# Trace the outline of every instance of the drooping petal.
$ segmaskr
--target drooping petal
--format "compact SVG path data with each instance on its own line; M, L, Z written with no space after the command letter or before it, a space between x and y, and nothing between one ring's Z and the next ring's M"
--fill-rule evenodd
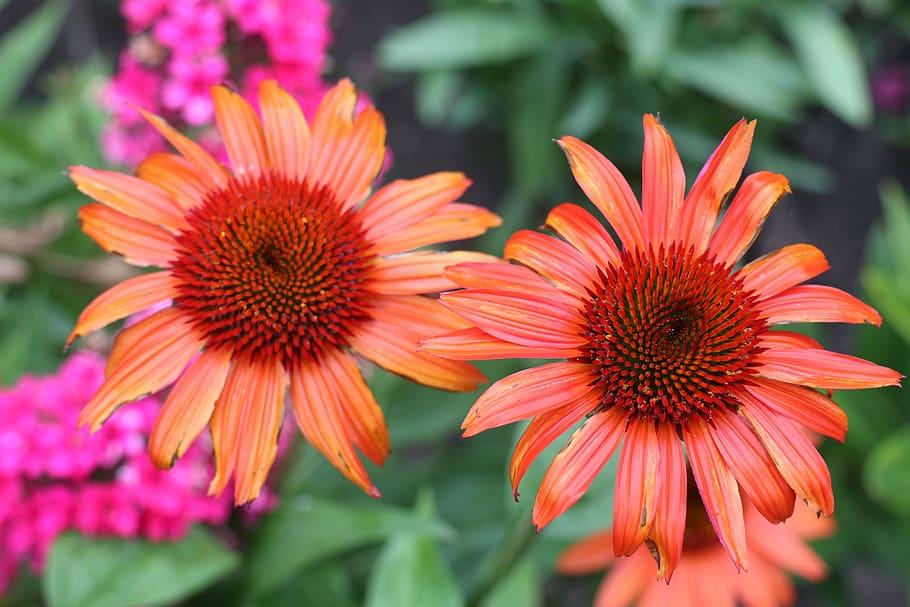
M626 413L619 407L614 407L608 410L596 413L587 419L583 426L576 431L563 449L554 459L543 478L534 504L532 515L532 524L539 530L570 508L585 492L615 451L626 425Z
M567 243L541 233L528 230L519 230L507 241L504 251L504 259L515 261L533 270L561 289L580 298L585 298L588 289L597 278L596 267L576 249Z
M193 163L181 156L174 154L161 152L157 152L150 155L137 167L136 172L138 177L161 188L180 206L182 210L186 211L202 203L206 196L212 189L208 182Z
M565 153L576 181L587 196L609 221L626 249L645 249L645 245L641 209L629 184L615 166L594 148L575 137L566 136L559 139L558 143Z
M89 425L92 432L97 431L114 410L120 405L158 391L174 381L201 347L200 339L191 328L181 312L173 308L167 308L132 327L141 338L142 348L131 349L130 356L117 365L79 415L78 426Z
M882 318L876 310L855 297L837 288L821 285L798 285L761 302L757 309L767 320L768 324L778 324L808 322L837 322L858 324L865 323L881 326Z
M743 515L742 502L735 477L725 464L722 456L711 437L712 430L702 418L691 417L683 427L685 441L690 465L707 513L720 542L733 560L737 570L748 569L745 528Z
M654 581L653 565L643 551L627 559L620 559L615 563L598 588L595 595L593 607L630 607ZM689 607L683 605L677 607Z
M557 571L563 574L574 575L585 575L605 570L614 560L612 548L612 534L608 531L602 531L586 537L570 545L559 557L556 567Z
M94 299L82 312L73 330L67 340L67 348L77 338L97 330L111 323L151 307L157 304L174 298L177 294L177 281L168 271L141 275L125 280L112 287Z
M759 353L754 360L759 364L758 373L764 377L784 382L817 388L830 389L857 389L899 385L902 378L901 374L893 370L853 356L820 349L811 349L789 350L771 349Z
M301 108L293 97L273 80L265 80L259 86L259 104L262 115L262 125L267 153L273 167L289 178L303 180L307 175L310 160L311 144L309 127Z
M489 263L499 261L494 256L478 252L464 251L439 252L435 251L421 251L384 258L377 258L369 269L365 289L372 292L386 294L428 294L457 288L457 285L442 273L445 268L461 263Z
M378 189L366 202L358 214L367 233L367 238L378 243L421 221L429 218L462 196L471 184L471 180L460 172L440 172L409 180L395 180Z
M794 492L778 471L773 461L759 439L748 425L738 414L725 410L719 410L712 418L714 430L711 434L717 448L742 489L762 515L775 524L781 522L792 516L795 497Z
M440 300L446 307L474 323L485 332L504 340L531 347L559 348L568 349L577 348L586 344L587 340L582 334L583 321L579 312L557 301L528 293L499 291L492 289L471 289L443 294Z
M676 228L676 224L685 193L685 175L680 158L670 135L657 118L649 113L643 117L644 139L642 166L642 205L644 230L646 239L656 249L660 243L669 245L672 241Z
M686 465L681 443L674 428L668 424L658 424L657 429L657 447L659 454L658 485L654 518L647 542L651 553L657 562L658 570L658 580L663 579L669 582L680 560L683 548L687 503L687 478Z
M135 177L111 171L100 170L82 166L70 167L70 176L80 192L101 203L121 213L155 226L161 226L175 232L188 226L181 208L168 194L165 190L151 183Z
M364 467L353 448L353 438L347 431L341 415L342 404L338 402L337 393L324 375L325 371L315 362L306 362L292 367L290 373L292 402L297 423L309 442L322 453L345 476L369 495L379 498L379 492L370 480Z
M175 384L160 411L151 430L148 449L151 460L160 469L170 468L176 460L184 454L198 435L208 424L225 383L230 368L231 352L224 349L210 349L203 352L185 371Z
M553 209L547 216L546 225L559 235L589 259L596 263L600 267L606 267L619 263L619 252L612 238L601 223L583 208L571 203L564 203Z
M739 270L737 276L743 280L744 288L755 292L761 301L817 276L829 269L830 265L822 252L814 246L807 244L794 244L782 248L753 261Z
M169 125L163 118L140 109L141 115L185 158L197 168L200 179L205 179L207 188L225 187L228 180L228 174L225 168L216 161L204 148Z
M234 174L238 176L261 174L270 168L270 164L260 121L251 105L238 94L222 86L214 86L211 91L217 125L222 138Z
M461 287L472 289L493 289L501 291L514 291L522 293L534 293L542 296L549 300L555 300L565 306L572 307L578 305L575 297L557 289L538 274L528 268L506 262L476 264L468 263L446 268L445 276Z
M210 422L210 430L215 461L215 472L208 488L209 495L221 495L235 471L237 456L237 447L242 426L242 418L245 405L247 401L251 379L251 367L246 360L241 360L230 366L222 391L217 401Z
M421 340L418 350L438 356L455 360L486 360L520 358L571 358L583 354L578 349L539 348L524 346L501 340L488 334L477 328L469 328Z
M379 238L373 244L373 251L380 255L403 252L430 245L472 238L485 233L488 229L500 226L502 222L501 218L484 207L461 203L449 203L437 212L406 227L390 232Z
M585 416L595 410L601 401L601 395L596 391L590 391L567 404L535 416L523 433L515 447L511 459L509 472L514 498L518 500L520 482L531 465L541 452ZM612 557L612 548L609 553Z
M753 243L766 219L779 200L791 191L787 178L782 175L764 171L751 174L744 180L711 240L709 250L719 265L731 265L738 261Z
M787 481L799 497L806 501L808 505L820 515L830 516L834 509L834 500L830 474L824 461L809 438L790 420L769 410L762 402L752 397L750 393L742 393L737 396L743 404L740 410L762 442L781 474Z
M141 220L130 217L101 204L88 204L79 209L78 216L83 232L91 238L106 252L120 255L128 263L142 267L149 266L168 267L176 257L177 242L171 234L165 230Z
M831 399L813 389L763 378L753 378L744 388L773 411L786 416L814 431L842 442L844 441L848 426L847 414Z
M594 377L591 366L583 363L571 362L555 362L516 372L492 384L478 399L468 413L462 425L465 436L471 436L486 430L545 413L573 402L596 391L598 387L590 385Z
M733 126L700 171L682 206L676 231L676 239L685 245L694 247L696 256L706 250L716 223L720 208L726 198L738 182L750 151L756 121L747 122L743 119Z
M762 556L775 566L784 568L810 581L819 581L824 577L827 571L827 567L824 562L791 527L789 523L785 525L773 525L765 521L758 520L751 522L757 532L750 535L750 549Z
M614 553L618 556L628 556L637 550L648 534L654 518L657 489L657 476L659 461L659 449L653 420L635 417L628 424L620 457L614 494L613 529L613 543Z

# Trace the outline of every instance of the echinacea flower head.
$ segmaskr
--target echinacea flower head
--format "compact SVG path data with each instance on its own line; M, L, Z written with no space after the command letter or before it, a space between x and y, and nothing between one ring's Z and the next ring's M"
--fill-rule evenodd
M556 567L562 574L586 575L610 568L595 594L594 607L625 607L632 604L641 607L697 607L703 605L722 607L783 607L795 603L796 593L789 573L814 582L823 579L827 572L826 565L807 542L829 536L835 528L831 518L820 518L801 504L796 504L793 516L783 524L772 525L749 503L744 504L744 519L749 540L750 570L738 574L714 534L703 506L698 499L689 500L682 557L670 584L655 580L657 567L644 545L628 558L614 558L610 531L594 534L570 546L560 557Z
M585 420L548 469L536 497L532 522L540 529L575 504L620 444L612 539L616 555L632 555L645 540L657 557L660 575L668 578L679 558L684 535L687 476L683 444L697 485L720 541L740 568L748 564L740 489L767 519L777 523L791 516L795 493L820 514L831 515L834 505L829 471L801 427L842 440L848 424L844 412L820 391L897 385L899 373L848 355L830 352L808 337L771 326L797 322L843 322L880 324L880 316L870 307L835 287L801 284L829 268L823 253L809 244L791 245L740 267L736 265L755 238L769 211L790 188L784 176L763 171L747 176L719 223L720 206L739 180L749 152L755 122L740 121L729 132L685 194L685 175L670 135L652 115L645 116L642 206L617 168L591 146L571 136L559 140L579 185L619 236L619 246L599 221L577 204L560 204L546 219L552 234L518 231L505 245L505 259L516 263L464 264L446 270L446 275L464 289L442 294L443 304L472 322L474 327L423 341L422 350L457 360L508 358L550 358L563 360L522 371L496 382L474 404L463 424L466 436L531 417L513 455L510 474L514 492L533 459L578 421Z
M448 264L495 259L477 252L406 252L427 245L476 236L500 222L495 215L477 206L455 202L471 184L461 173L438 173L416 179L394 181L370 193L385 158L385 125L382 115L371 105L356 113L357 93L350 81L342 80L326 95L310 128L295 100L272 80L260 86L261 119L247 101L222 86L212 89L216 120L230 160L230 170L155 115L144 116L179 152L153 154L140 165L135 176L77 166L70 173L79 190L98 201L79 210L84 231L103 247L133 264L163 268L125 281L102 294L81 314L70 340L163 302L166 307L118 333L110 356L106 381L84 409L78 422L97 430L119 405L174 384L152 430L149 447L155 465L168 468L209 424L214 444L217 469L209 490L220 494L233 474L237 504L256 498L275 457L287 388L299 429L343 474L368 493L378 495L354 449L381 465L390 447L384 418L353 357L354 352L389 370L429 386L451 390L473 390L484 378L472 365L416 352L420 338L466 327L470 324L425 295L456 287L440 273Z

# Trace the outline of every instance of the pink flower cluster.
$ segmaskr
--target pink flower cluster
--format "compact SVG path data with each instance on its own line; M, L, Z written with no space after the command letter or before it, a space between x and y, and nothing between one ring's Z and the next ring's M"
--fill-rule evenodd
M109 161L134 166L151 152L163 149L163 142L139 116L135 108L142 108L163 116L180 129L209 125L214 114L209 92L211 86L225 81L234 82L242 93L254 103L258 85L263 79L273 78L296 96L308 117L312 115L326 88L321 76L331 35L329 27L330 6L327 0L123 0L121 7L131 39L128 49L122 53L118 72L104 90L101 101L114 117L102 136L102 146ZM198 134L216 152L219 144L213 132Z
M75 430L78 413L103 380L105 364L101 356L83 351L70 357L56 374L41 377L25 376L14 387L0 390L0 594L7 587L23 563L40 571L53 540L64 531L75 530L91 535L141 537L156 541L178 539L195 523L223 524L231 512L230 498L211 498L206 495L211 470L209 450L199 440L169 472L156 470L145 452L146 440L160 403L150 397L125 406L123 411L110 419L100 431L90 437L86 430Z

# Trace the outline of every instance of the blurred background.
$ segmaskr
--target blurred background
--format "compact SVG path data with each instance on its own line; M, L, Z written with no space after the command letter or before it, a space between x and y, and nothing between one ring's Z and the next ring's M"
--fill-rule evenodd
M97 294L133 271L99 251L79 230L75 212L84 201L64 174L72 163L131 169L148 153L165 148L136 118L135 105L161 113L218 152L207 95L209 85L226 80L247 93L263 78L276 77L297 96L310 116L327 84L349 75L386 116L389 126L390 178L461 169L475 181L466 199L498 210L505 224L472 245L497 254L512 230L541 225L547 209L562 201L584 202L553 139L568 133L586 139L617 164L637 190L640 176L643 112L659 112L679 148L690 182L727 129L742 116L759 119L749 169L783 172L795 190L775 210L749 255L754 258L790 242L811 242L824 250L833 267L821 280L860 295L883 312L884 327L806 327L824 344L910 373L910 73L910 5L902 0L440 0L352 1L296 0L0 0L0 606L125 607L136 605L365 606L590 606L599 577L569 578L554 574L554 559L571 541L610 525L612 480L610 465L580 504L537 537L528 523L530 504L549 454L543 454L523 485L524 500L513 502L505 468L520 428L508 427L462 441L456 429L476 395L439 393L372 369L370 380L390 424L394 453L383 469L369 471L385 497L379 502L363 496L289 431L267 495L242 512L203 497L209 456L203 443L169 476L149 470L141 448L158 401L153 397L130 407L134 417L91 447L71 422L98 382L112 332L82 342L72 354L61 348L80 310ZM829 565L829 576L818 585L798 584L799 606L906 605L910 564L910 399L899 388L834 395L851 417L847 443L821 445L835 481L837 534L814 545ZM492 380L522 367L511 361L482 365Z

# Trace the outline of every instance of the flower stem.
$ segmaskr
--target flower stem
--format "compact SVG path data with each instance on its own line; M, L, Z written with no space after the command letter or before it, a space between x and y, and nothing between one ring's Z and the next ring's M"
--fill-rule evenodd
M485 560L469 594L466 603L466 607L479 607L489 594L491 590L513 570L523 559L538 535L528 520L529 513L528 508L523 508L521 514L514 517L498 546L494 550Z

